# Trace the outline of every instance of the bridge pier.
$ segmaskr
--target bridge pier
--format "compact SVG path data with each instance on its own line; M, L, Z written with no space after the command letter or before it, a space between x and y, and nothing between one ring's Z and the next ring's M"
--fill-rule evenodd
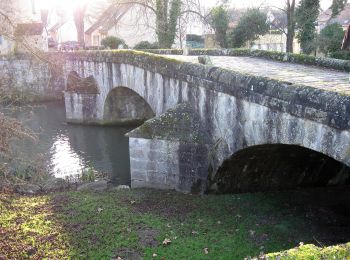
M132 188L138 188L143 187L163 189L174 189L178 191L185 192L199 193L205 191L207 187L209 146L207 142L209 141L201 126L199 117L188 104L181 104L158 117L150 120L137 129L129 133L129 142L131 173L131 182Z

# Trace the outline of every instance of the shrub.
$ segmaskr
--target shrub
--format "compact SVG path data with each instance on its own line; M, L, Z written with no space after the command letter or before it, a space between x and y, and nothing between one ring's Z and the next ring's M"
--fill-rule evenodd
M122 48L126 48L128 47L125 42L125 41L121 39L114 36L106 36L101 42L102 45L107 48L114 49L119 49L120 46L122 46Z
M248 9L239 20L237 25L233 31L229 33L227 39L227 43L229 47L239 48L245 45L247 42L257 40L260 35L266 34L269 30L269 25L267 19L267 15L256 8L252 9Z
M350 60L350 52L348 51L336 51L338 52L333 52L328 55L332 58L343 60Z
M327 25L326 27L321 30L319 38L319 45L320 51L327 55L331 53L339 52L341 50L341 46L344 34L342 27L339 23L335 23L333 24Z
M138 43L134 46L134 49L140 50L143 49L159 49L159 44L157 42L153 43L151 43L147 41L142 41Z

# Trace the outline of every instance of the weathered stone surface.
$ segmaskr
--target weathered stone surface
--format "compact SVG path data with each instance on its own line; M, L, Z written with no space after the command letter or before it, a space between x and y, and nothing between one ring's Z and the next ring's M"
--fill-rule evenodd
M19 55L15 56L0 56L0 86L8 88L7 91L18 92L25 96L28 99L24 101L37 101L60 100L62 99L62 92L64 89L64 80L60 70L55 68L50 64L31 56L25 55ZM60 68L60 64L58 64L58 68Z
M90 183L85 183L78 186L77 190L80 191L93 191L97 192L100 191L104 191L108 189L108 182L104 180L100 180L102 181L97 181Z
M126 190L130 190L130 187L127 185L120 185L116 187L116 190L119 191Z
M206 189L208 173L208 145L211 141L202 127L200 117L189 104L184 103L177 106L159 117L150 120L146 122L140 127L127 134L131 137L129 146L131 159L131 171L132 187L149 187L167 189L175 189L179 191L198 193Z
M203 56L198 56L198 62L201 64L206 65L210 65L212 66L213 64L211 58L207 55L201 55Z
M26 194L31 195L36 194L40 192L41 192L41 187L39 185L31 184L27 183L29 184L19 184L15 186L15 191L21 194Z
M70 188L70 184L66 181L64 179L58 178L52 178L48 180L42 185L42 190L45 192L58 191L62 191Z
M183 103L178 105L172 109L170 109L165 113L159 116L149 120L144 123L143 125L127 134L130 137L137 137L149 139L157 139L173 141L178 141L184 143L201 143L205 142L210 143L211 141L209 137L203 127L199 114L196 113L189 103Z

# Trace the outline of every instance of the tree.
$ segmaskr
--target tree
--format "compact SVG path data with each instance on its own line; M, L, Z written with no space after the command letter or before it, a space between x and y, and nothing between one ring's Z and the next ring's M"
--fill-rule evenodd
M320 51L327 55L341 50L341 45L343 38L344 33L343 30L342 26L338 23L334 23L334 24L327 25L326 27L322 29L320 33L318 43L319 41L319 47Z
M220 47L226 47L226 36L229 24L229 17L227 9L222 5L213 8L210 12L210 24L213 29L214 28L216 41L219 43Z
M81 47L84 47L85 45L85 29L84 22L87 5L86 3L81 3L83 4L77 4L74 9L73 13L74 21L76 27L77 33L77 38L79 43Z
M320 5L320 0L301 0L297 8L296 13L296 21L298 32L297 37L301 46L302 52L308 54L312 53L316 48L315 40L317 35L316 30L317 19L319 15Z
M295 7L296 5L295 0L287 0L286 4L286 8L285 10L287 17L287 31L285 32L286 36L286 52L291 53L293 53L294 46L295 28L296 24L295 19Z
M179 31L182 33L181 28L183 24L188 24L188 20L191 15L194 15L201 18L201 19L206 20L206 17L202 15L202 11L200 3L203 0L110 0L114 3L119 4L129 4L138 5L143 8L143 13L139 14L147 17L151 15L150 14L155 16L155 24L151 18L148 26L155 29L158 40L159 48L170 48L174 43ZM180 41L181 39L183 35L180 35Z
M176 34L178 19L181 13L181 4L182 4L181 0L156 0L156 33L158 37L160 48L170 48L174 42Z
M248 9L243 15L240 19L237 26L229 35L228 44L231 47L241 47L249 41L253 41L257 39L261 35L266 34L269 30L269 25L267 21L267 15L256 8Z
M332 14L331 18L333 18L339 14L340 14L340 12L344 9L346 4L347 4L347 0L333 0L332 2L331 11L332 9Z

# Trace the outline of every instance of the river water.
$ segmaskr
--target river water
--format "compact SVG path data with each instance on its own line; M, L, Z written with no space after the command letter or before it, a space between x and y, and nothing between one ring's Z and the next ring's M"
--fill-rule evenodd
M8 110L4 110L6 114L21 120L27 126L37 134L38 140L34 142L30 140L23 140L19 141L14 144L14 150L19 158L29 164L34 163L40 163L45 166L49 173L59 178L71 179L75 179L84 172L89 172L93 171L109 177L114 184L121 185L130 185L129 143L125 133L131 131L132 127L103 127L93 126L71 125L65 123L65 109L63 104L59 103L49 103L42 105L14 109Z

